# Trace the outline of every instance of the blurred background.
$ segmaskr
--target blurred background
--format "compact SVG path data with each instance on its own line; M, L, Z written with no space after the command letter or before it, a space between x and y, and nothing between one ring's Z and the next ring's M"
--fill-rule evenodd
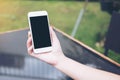
M101 7L101 3L100 0L90 0L91 1L86 2L83 0L79 1L75 0L69 0L71 1L65 0L60 1L58 0L19 0L1 0L0 3L0 30L1 34L3 32L20 29L24 28L28 28L27 12L34 11L44 10L48 11L50 22L50 24L61 30L69 35L71 35L79 15L80 15L82 9L84 9L85 10L83 14L79 25L76 33L74 37L79 40L85 44L102 53L104 53L104 43L106 35L107 30L108 32L108 27L110 23L112 13L108 11L102 11ZM120 63L120 54L118 54L115 52L110 50L108 56L110 58L119 63ZM105 1L103 0L101 0L101 1ZM117 0L113 0L115 1Z

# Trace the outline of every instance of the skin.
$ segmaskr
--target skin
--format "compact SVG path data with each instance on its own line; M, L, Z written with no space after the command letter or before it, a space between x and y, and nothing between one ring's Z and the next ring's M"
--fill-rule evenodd
M33 52L32 39L31 34L32 33L28 32L28 37L27 44L28 54L45 62L49 64L50 64L56 68L69 76L75 80L120 80L120 75L115 74L108 72L92 68L77 62L69 58L64 55L62 50L61 47L60 43L55 33L52 28L51 26L50 28L50 32L52 43L53 50L49 52L36 54Z

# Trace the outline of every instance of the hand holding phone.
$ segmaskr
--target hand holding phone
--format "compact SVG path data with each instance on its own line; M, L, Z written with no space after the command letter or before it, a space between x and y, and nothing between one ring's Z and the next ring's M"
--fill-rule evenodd
M51 38L50 35L49 26L48 13L45 11L36 11L34 12L29 12L28 14L28 18L30 30L32 34L32 38L33 48L34 53L38 53L47 52L52 50Z

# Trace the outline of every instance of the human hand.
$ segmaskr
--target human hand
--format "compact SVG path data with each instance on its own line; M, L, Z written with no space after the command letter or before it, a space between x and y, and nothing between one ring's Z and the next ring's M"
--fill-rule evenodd
M52 41L52 46L53 50L49 52L44 53L40 53L36 54L33 52L32 39L30 31L28 33L28 38L27 43L26 46L27 44L28 54L43 61L48 63L52 65L56 65L59 61L59 59L60 61L62 57L63 59L64 55L61 48L60 43L55 33L52 28L51 26L50 28L51 41L52 39L51 43Z

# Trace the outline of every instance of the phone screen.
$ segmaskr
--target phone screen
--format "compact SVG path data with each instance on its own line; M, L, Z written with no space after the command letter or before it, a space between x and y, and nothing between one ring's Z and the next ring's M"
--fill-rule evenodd
M31 25L32 33L33 38L34 46L35 49L40 48L48 47L51 46L51 43L49 31L49 26L47 16L37 16L35 17L30 17L30 21Z

